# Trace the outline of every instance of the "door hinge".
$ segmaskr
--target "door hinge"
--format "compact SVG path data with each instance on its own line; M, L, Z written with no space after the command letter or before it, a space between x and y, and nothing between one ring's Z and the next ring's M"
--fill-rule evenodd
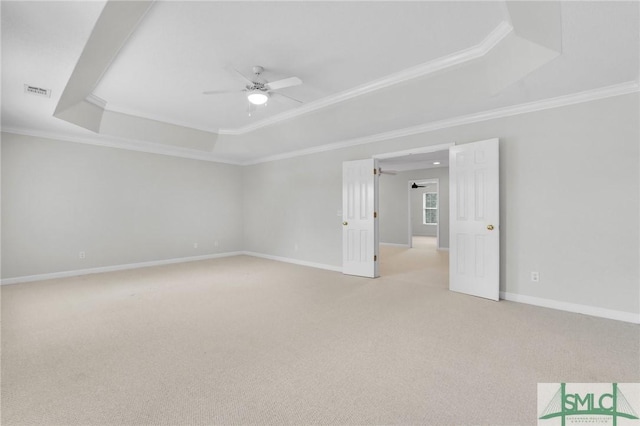
M374 262L377 261L377 255L374 255Z
M377 218L377 212L374 211L373 216L375 218Z
M377 169L374 168L373 173L375 175L377 175Z

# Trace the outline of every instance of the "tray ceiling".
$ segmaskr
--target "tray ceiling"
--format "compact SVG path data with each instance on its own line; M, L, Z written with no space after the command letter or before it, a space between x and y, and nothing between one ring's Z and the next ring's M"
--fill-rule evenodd
M197 158L243 163L281 156L294 151L309 150L406 133L404 129L436 127L459 117L469 117L596 90L615 94L638 90L639 6L637 2L116 2L79 1L75 2L2 2L2 125L5 130L38 132L82 141ZM281 91L304 101L302 106L284 99L273 99L249 117L243 93L203 96L203 90L241 89L244 84L233 72L233 67L249 75L253 65L263 65L268 81L297 75L304 83ZM50 99L24 94L24 83L52 90Z

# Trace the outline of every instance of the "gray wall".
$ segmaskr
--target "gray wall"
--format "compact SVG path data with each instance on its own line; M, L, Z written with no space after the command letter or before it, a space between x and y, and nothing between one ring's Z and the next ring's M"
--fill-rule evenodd
M2 133L2 277L7 278L57 272L236 251L242 250L242 167L45 139ZM80 250L86 253L86 259L79 259Z
M501 241L501 290L516 294L628 312L639 313L639 169L639 98L638 93L472 124L306 156L241 167L36 138L2 134L2 266L3 278L243 250L338 267L341 263L341 241L342 161L369 158L373 155L450 142L463 143L500 137ZM530 282L530 271L540 271L540 283ZM80 250L86 251L87 259L77 259Z
M252 251L334 266L341 266L341 218L335 215L341 208L341 165L343 161L367 158L376 154L450 142L463 143L500 137L501 241L501 291L628 312L639 312L639 168L639 100L638 93L461 126L407 137L245 167L245 248ZM540 271L540 283L531 283L530 271ZM594 209L593 200L607 200Z
M380 219L379 223L380 235L380 241L384 243L408 245L408 183L423 179L439 179L440 189L440 223L441 229L440 248L449 248L449 183L448 168L431 168L427 169L400 172L395 175L382 174L379 181ZM436 235L435 226L422 224L422 198L423 188L411 190L412 220L413 235Z

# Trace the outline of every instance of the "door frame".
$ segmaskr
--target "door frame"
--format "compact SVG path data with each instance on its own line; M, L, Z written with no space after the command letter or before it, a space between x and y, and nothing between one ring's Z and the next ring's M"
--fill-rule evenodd
M371 156L374 160L385 159L409 156L413 154L439 151L444 150L448 150L451 163L452 153L451 148L457 145L463 146L464 144L446 143L448 144L441 144L401 151L391 152ZM480 144L484 142L496 141L498 144L498 151L496 152L497 168L497 181L499 182L500 172L499 149L499 137L469 142L469 144ZM452 209L453 197L451 197L452 191L452 184L450 178L449 187L449 215L451 216L454 209ZM500 204L499 183L497 192L498 200L496 217L499 218ZM502 262L500 258L499 248L497 254L498 260L498 278ZM477 294L478 296L487 297L495 300L499 300L499 281L498 284L498 293L496 298L487 296L481 294ZM379 241L376 241L375 251L379 252ZM473 292L463 291L464 294L476 295ZM493 230L494 226L488 225L486 229ZM451 178L451 164L449 165L449 175ZM449 289L451 290L451 278L449 278ZM450 222L450 237L451 235L451 220ZM497 221L499 231L499 219ZM499 238L498 245L499 247Z
M450 143L446 143L417 148L410 149L401 151L397 151L373 155L372 158L380 160L401 157L415 154L419 154L447 150L457 144L451 142Z
M453 141L449 143L446 143L405 150L378 154L372 156L372 158L380 160L407 156L410 155L441 151L447 151L452 147L456 145ZM408 223L409 232L408 247L412 248L411 233L410 198L409 200L409 214ZM440 249L439 235L440 223L438 223L438 244L437 248ZM438 204L438 215L440 210L440 204ZM376 252L379 252L379 247L376 247ZM440 186L438 181L438 191ZM452 202L449 199L449 204Z

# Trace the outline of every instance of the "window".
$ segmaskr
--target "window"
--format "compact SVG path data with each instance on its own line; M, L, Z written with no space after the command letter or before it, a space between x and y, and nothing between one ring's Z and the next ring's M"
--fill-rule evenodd
M438 194L433 192L423 193L423 224L428 225L434 225L438 223L438 216L437 212L438 206Z

